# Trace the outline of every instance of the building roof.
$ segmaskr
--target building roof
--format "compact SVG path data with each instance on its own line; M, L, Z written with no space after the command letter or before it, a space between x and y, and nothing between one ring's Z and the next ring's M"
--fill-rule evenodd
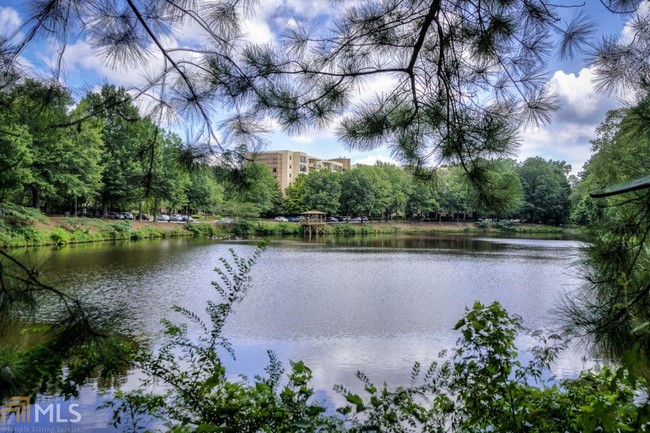
M323 212L315 210L309 210L311 211L302 212L301 215L326 215L326 212Z

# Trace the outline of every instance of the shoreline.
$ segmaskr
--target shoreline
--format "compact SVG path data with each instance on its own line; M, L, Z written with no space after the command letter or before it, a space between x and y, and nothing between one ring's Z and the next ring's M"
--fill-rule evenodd
M324 235L336 235L341 236L408 233L421 233L478 234L548 234L574 236L579 236L579 229L540 225L542 224L520 224L509 227L500 227L496 226L480 227L474 222L399 222L395 221L383 222L374 221L362 223L329 223L324 226ZM298 223L277 222L266 220L258 221L245 221L238 224L229 224L228 232L238 236L274 236L299 235L303 234L302 226Z
M124 240L152 239L174 237L207 236L213 237L284 236L304 235L302 227L299 223L276 222L271 220L242 221L235 223L224 224L212 222L198 222L181 224L165 222L118 220L110 220L98 218L43 217L32 225L17 225L0 231L0 248L24 248L54 246ZM327 223L324 228L325 236L379 235L403 233L415 234L442 233L455 234L550 235L578 236L579 229L529 224L520 224L510 227L478 227L475 222L380 222L374 221L362 223Z
M0 230L0 248L23 248L56 246L124 240L153 239L171 237L194 236L201 230L184 224L175 224L122 220L110 220L98 218L44 217L32 224L13 225L8 229Z

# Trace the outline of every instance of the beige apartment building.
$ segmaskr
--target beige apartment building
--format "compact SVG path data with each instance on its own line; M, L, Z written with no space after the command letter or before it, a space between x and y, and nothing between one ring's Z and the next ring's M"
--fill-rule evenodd
M294 183L296 178L301 174L307 174L312 170L327 170L335 172L344 171L350 169L350 159L346 158L338 158L330 160L325 160L311 156L303 152L298 152L287 150L274 151L260 152L248 155L251 160L255 162L267 165L273 173L282 191Z

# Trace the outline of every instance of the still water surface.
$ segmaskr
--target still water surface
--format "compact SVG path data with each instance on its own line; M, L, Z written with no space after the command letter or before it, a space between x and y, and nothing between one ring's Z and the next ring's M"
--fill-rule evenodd
M550 330L557 326L551 313L562 294L575 288L581 281L572 265L579 256L579 242L571 240L518 239L444 235L405 235L329 238L308 242L301 240L273 240L253 270L253 287L226 324L225 333L234 344L238 361L227 363L232 374L259 375L267 364L266 349L274 350L282 361L302 360L314 370L313 385L319 398L330 405L339 401L331 389L334 384L355 385L355 371L362 370L376 383L403 384L409 382L411 365L416 361L427 363L433 360L441 349L452 347L458 336L452 329L467 307L477 300L486 303L498 300L512 313L520 315L528 328ZM172 239L166 240L84 245L59 249L39 249L25 252L23 259L39 265L52 283L85 299L117 307L125 313L127 327L146 337L155 344L161 336L160 318L174 318L168 307L177 304L200 314L208 299L215 299L217 294L210 283L218 278L213 269L230 247L245 257L255 249L255 243L248 241L216 241L205 239ZM82 394L84 415L82 430L102 431L106 426L107 416L93 412L96 401L95 389L87 388ZM558 377L571 377L586 366L581 353L567 350L554 365L553 372ZM137 374L132 372L125 384L126 388L137 388ZM524 337L520 344L525 345L531 342Z

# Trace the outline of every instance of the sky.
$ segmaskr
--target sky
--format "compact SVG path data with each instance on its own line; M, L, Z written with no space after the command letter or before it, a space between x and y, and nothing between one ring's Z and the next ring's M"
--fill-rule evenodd
M595 137L595 127L604 120L606 112L623 104L617 97L597 93L592 84L593 72L582 57L547 65L549 84L557 93L560 107L548 125L522 130L520 148L516 159L522 160L534 156L566 161L572 165L574 174L578 173L591 154L589 141ZM305 20L317 24L326 22L337 12L328 0L260 0L256 14L247 18L244 23L245 38L253 42L275 42L283 29L294 24L296 20ZM94 86L107 82L128 87L145 81L144 75L151 72L151 68L137 71L114 70L106 66L85 40L76 40L66 48L64 81L80 92L77 97ZM378 161L393 161L387 148L381 148L366 152L351 151L338 141L332 128L308 132L300 135L289 135L276 129L266 137L269 143L268 150L281 150L286 149L305 152L323 159L342 157L352 158L352 163L372 164ZM611 15L597 0L586 0L589 15L597 24L597 33L601 35L624 35L625 17ZM23 55L36 73L46 74L52 70L52 63L57 50L51 45L40 43L30 47ZM0 34L8 34L18 27L26 16L16 1L0 0ZM191 27L175 35L176 43L180 46L192 46L201 41L201 33L196 29ZM390 79L384 78L373 82L367 92L380 92L390 86ZM161 59L154 57L154 64L161 64ZM567 8L567 14L574 12Z

